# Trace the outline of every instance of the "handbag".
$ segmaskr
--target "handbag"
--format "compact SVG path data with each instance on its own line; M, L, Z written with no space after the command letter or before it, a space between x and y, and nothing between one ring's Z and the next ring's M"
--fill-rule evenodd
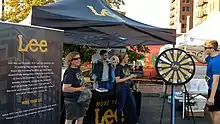
M81 93L77 100L77 102L78 104L84 106L87 110L89 107L89 105L91 101L92 95L92 93L90 89L86 87Z

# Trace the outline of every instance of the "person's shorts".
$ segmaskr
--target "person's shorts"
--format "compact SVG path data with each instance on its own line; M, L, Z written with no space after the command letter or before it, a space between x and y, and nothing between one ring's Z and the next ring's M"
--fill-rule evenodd
M208 106L207 104L208 111L220 111L220 90L217 90L216 93L214 100L215 98L214 105L212 106ZM210 97L211 91L210 89L208 92L208 98ZM209 99L207 99L207 100L208 100Z
M81 106L76 102L70 101L66 101L65 99L64 104L65 102L66 117L67 120L77 120L83 118L85 115L86 117L86 109L82 106Z

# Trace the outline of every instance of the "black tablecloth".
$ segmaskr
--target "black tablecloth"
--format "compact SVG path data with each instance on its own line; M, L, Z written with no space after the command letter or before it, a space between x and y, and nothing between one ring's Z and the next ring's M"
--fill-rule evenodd
M113 124L116 123L117 115L117 103L115 91L111 90L107 92L102 92L92 91L93 96L91 102L87 115L84 119L84 124L103 124L112 122ZM141 100L141 96L142 96L141 92L133 92L133 96L134 95L137 107L137 114L138 118L140 116ZM133 116L132 118L130 114L133 113L128 110L130 110L127 105L125 105L124 114L124 122L125 124L129 124L129 122L132 122ZM63 120L62 123L64 122Z

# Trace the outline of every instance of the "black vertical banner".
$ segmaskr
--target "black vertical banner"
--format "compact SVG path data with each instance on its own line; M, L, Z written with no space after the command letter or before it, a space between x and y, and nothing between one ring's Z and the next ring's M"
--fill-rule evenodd
M42 28L31 26L24 26L5 23L0 23L0 124L59 124L60 98L60 79L62 63L61 62L62 44L63 32L61 31Z

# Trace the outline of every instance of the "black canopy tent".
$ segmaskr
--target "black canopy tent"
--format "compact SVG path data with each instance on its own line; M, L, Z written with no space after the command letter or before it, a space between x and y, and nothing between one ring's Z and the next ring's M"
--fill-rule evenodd
M87 45L99 47L119 47L129 45L144 45L171 44L175 44L176 35L175 30L171 29L165 29L148 25L135 21L124 16L118 13L113 10L101 0L64 0L59 2L50 4L45 6L33 7L32 12L32 25L36 25L65 30L65 36L64 43L83 45Z

